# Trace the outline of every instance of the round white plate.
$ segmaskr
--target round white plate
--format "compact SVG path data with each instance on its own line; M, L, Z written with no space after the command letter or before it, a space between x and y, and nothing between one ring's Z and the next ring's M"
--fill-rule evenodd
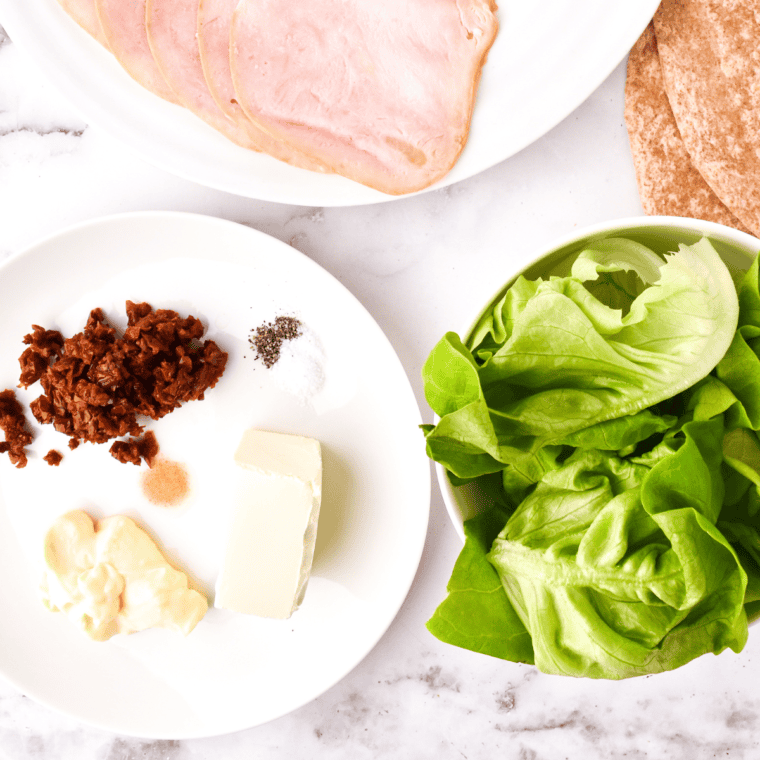
M421 556L429 516L430 470L418 426L420 413L403 368L387 339L367 312L337 280L289 246L242 225L203 216L168 213L117 215L74 227L39 243L0 266L0 389L16 387L23 336L36 324L71 335L81 329L91 308L102 307L115 327L125 326L124 302L128 299L197 316L230 358L224 375L203 401L190 402L157 422L149 421L164 455L187 466L193 491L185 505L171 510L151 505L142 495L138 480L144 468L116 463L105 445L84 444L71 453L65 436L33 421L27 405L42 392L38 384L17 392L36 433L28 466L18 470L0 455L0 602L4 622L0 629L0 672L30 697L88 723L123 734L161 738L200 737L235 731L274 719L319 696L357 665L389 627L409 590ZM96 517L119 513L135 517L202 591L212 596L232 509L233 452L248 426L318 438L323 445L324 491L312 576L303 605L288 621L267 620L211 608L189 637L155 629L94 644L61 615L47 611L39 601L42 537L55 516L82 507ZM309 348L325 378L306 385L311 395L293 395L288 385L309 373L266 370L247 345L250 330L282 313L297 316L310 336ZM52 447L65 454L60 467L50 467L40 458Z
M631 237L661 253L676 249L679 243L692 244L703 236L709 237L732 273L745 271L760 251L760 240L749 234L712 222L686 218L643 216L608 221L577 230L564 236L533 256L528 264L518 272L506 270L504 281L495 292L489 285L488 299L460 336L466 344L482 315L492 308L519 276L531 279L553 275L564 276L568 274L571 263L587 243L596 238L613 236ZM463 522L487 507L488 501L475 482L457 487L452 485L443 466L435 462L436 475L448 514L461 540L465 540Z
M115 59L65 15L55 0L0 0L0 24L93 125L105 129L154 165L201 184L250 198L302 205L337 206L382 202L394 198L337 176L326 176L295 168L235 146L180 107L165 102L141 88L122 71ZM441 187L476 174L516 153L560 122L589 96L625 56L654 13L660 0L543 0L539 2L500 0L498 14L500 30L483 71L468 144L450 175L433 187Z

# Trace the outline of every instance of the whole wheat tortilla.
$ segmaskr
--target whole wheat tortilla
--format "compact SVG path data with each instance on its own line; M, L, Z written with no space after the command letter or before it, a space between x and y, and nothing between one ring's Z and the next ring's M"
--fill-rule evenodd
M724 204L755 234L760 234L760 73L760 0L663 0L654 17L654 27L666 91L684 143L694 165Z
M654 30L650 22L629 54L625 90L625 116L641 203L646 214L696 218L715 222L747 231L745 227L716 196L692 163L683 142L664 87Z

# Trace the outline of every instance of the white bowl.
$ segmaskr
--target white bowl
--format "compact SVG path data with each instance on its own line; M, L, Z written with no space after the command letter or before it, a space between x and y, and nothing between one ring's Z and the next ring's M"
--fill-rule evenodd
M687 218L646 216L614 220L587 227L560 238L546 248L539 251L530 264L517 273L505 272L505 280L460 335L465 344L484 312L493 307L495 303L520 275L530 279L542 276L567 274L576 255L592 240L610 236L631 237L661 253L674 250L679 243L692 244L703 236L708 236L732 273L746 270L760 249L760 240L749 234L715 223ZM457 487L452 485L443 466L436 462L435 467L438 481L448 513L457 532L464 542L463 522L483 509L488 500L475 483Z

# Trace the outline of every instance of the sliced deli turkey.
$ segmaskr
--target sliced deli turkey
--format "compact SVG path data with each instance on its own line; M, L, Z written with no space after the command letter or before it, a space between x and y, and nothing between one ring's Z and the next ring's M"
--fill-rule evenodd
M95 0L97 15L108 47L126 72L141 85L155 94L171 102L177 102L176 96L169 86L155 61L149 45L146 24L146 0Z
M232 82L229 57L230 28L234 9L240 0L200 0L197 12L197 45L203 72L208 90L222 113L248 135L253 149L263 152L292 165L316 171L326 171L324 165L266 133L249 119L238 104Z
M232 77L238 101L250 119L267 132L330 167L334 172L387 193L401 194L423 189L443 177L454 165L466 141L482 66L497 32L496 4L487 0L242 0L233 14L230 50Z
M394 196L424 189L444 177L455 164L467 140L482 68L498 30L495 0L148 0L57 0L69 15L110 50L128 74L151 92L190 111L242 148L264 153L297 167L324 173L335 173Z
M213 98L207 85L200 59L197 36L198 12L197 0L190 2L186 0L146 0L146 25L147 37L153 57L159 69L180 103L235 143L253 150L257 148L246 130L224 113Z
M102 44L107 47L107 42L97 15L95 0L58 0L61 6L81 27Z

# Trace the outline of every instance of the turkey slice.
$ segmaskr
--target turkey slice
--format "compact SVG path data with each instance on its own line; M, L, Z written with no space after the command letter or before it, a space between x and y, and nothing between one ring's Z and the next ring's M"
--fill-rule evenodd
M239 123L229 118L218 106L208 89L201 64L197 36L198 0L146 0L146 26L148 43L154 59L161 73L175 95L179 103L234 142L246 148L258 149L250 135Z
M148 43L146 27L146 0L95 0L97 14L108 46L118 61L131 77L144 87L163 98L172 102L179 102L164 78L154 59Z
M230 62L236 98L249 118L273 135L330 166L334 172L389 194L409 193L427 187L443 177L455 163L466 142L480 74L498 27L493 0L269 0L241 0L233 15L230 50Z
M73 19L86 31L99 42L106 47L108 47L107 42L98 18L95 4L95 0L58 0L59 3L69 16Z
M265 132L250 120L237 102L231 77L229 51L231 23L234 9L240 0L200 0L197 17L197 40L205 84L218 109L232 122L245 132L252 143L251 147L298 167L319 171L326 171L326 167L320 162L307 156ZM175 6L181 4L176 0L171 0ZM151 4L157 4L159 0L151 0Z

